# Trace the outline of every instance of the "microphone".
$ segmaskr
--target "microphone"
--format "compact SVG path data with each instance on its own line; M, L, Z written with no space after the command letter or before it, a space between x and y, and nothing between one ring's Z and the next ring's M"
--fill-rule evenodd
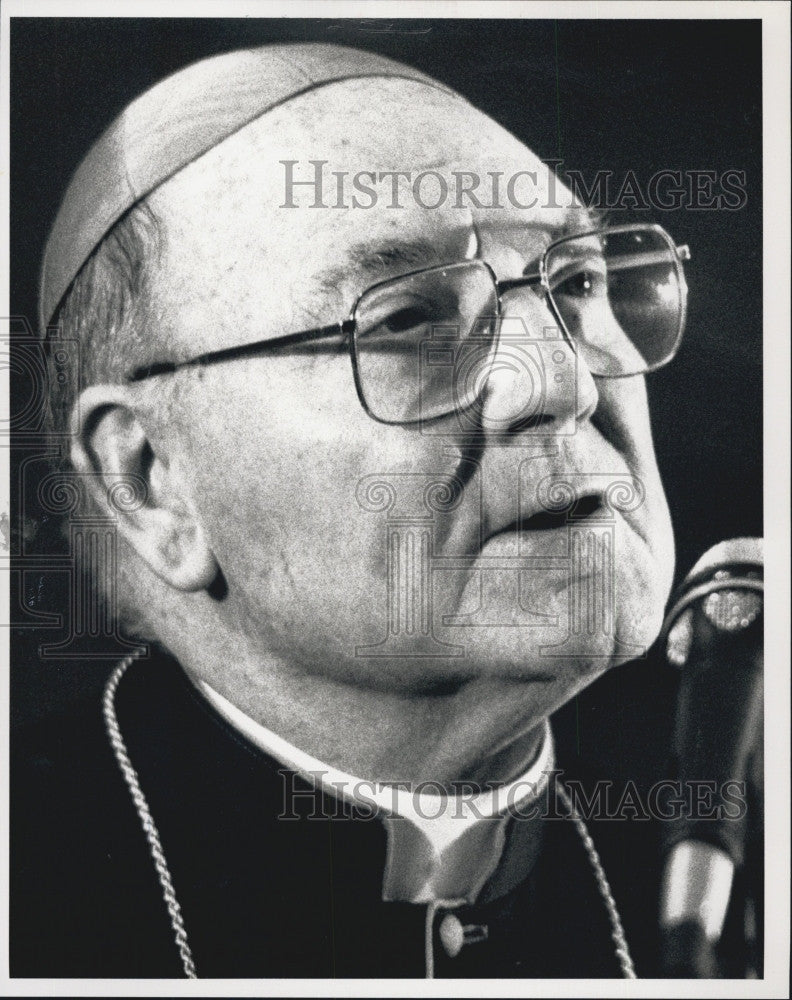
M749 809L745 801L748 778L755 784L757 755L761 753L763 659L763 543L761 538L736 538L717 544L700 558L674 594L659 638L668 662L681 671L671 751L685 807L665 825L665 865L661 886L660 922L662 934L662 959L667 975L701 978L719 975L716 946L722 935L735 873L743 870L747 825L761 820L761 807ZM762 788L751 787L751 795L761 796Z

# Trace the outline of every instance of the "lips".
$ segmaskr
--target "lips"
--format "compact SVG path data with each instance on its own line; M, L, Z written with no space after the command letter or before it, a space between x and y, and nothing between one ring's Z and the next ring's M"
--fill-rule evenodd
M532 513L522 513L518 520L509 523L491 533L486 541L503 534L524 531L553 531L567 526L571 522L577 523L596 514L603 508L603 496L598 493L590 493L571 498L569 503L564 505L563 509L557 511L543 510Z

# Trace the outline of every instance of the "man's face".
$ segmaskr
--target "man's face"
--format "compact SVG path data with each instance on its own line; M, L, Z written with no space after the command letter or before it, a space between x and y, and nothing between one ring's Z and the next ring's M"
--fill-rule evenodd
M523 288L504 294L502 347L473 413L416 426L389 426L368 417L358 399L349 352L281 353L183 371L140 390L169 397L168 417L152 430L179 465L228 588L220 613L263 664L275 664L310 681L314 677L409 698L452 693L465 684L496 692L526 723L540 719L607 667L638 655L655 637L671 579L673 551L669 517L655 462L643 377L596 380L555 327L540 290ZM504 280L534 270L545 246L566 229L586 228L560 183L550 196L547 171L531 152L493 122L457 98L413 82L376 79L339 83L301 95L239 132L166 183L152 199L167 236L154 296L163 317L158 339L174 359L330 324L346 318L360 293L376 282L426 266L480 257ZM295 161L294 179L312 178L311 160L323 160L326 205L336 204L335 171L347 171L345 202L351 203L351 176L361 171L472 171L476 173L534 171L538 182L518 189L519 199L538 194L539 206L525 211L502 199L497 208L456 207L452 194L436 209L421 207L401 181L400 208L391 208L390 185L377 184L378 202L371 208L313 208L313 191L298 186L288 209L283 160ZM231 699L248 680L227 665L206 665L206 678ZM565 494L571 497L570 519L534 517ZM423 199L430 204L435 195L428 182Z

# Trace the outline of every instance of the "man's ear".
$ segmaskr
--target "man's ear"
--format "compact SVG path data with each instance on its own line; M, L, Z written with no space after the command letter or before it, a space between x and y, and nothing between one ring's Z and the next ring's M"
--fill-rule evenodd
M117 518L119 531L155 573L174 588L186 591L196 591L210 587L218 572L218 566L193 506L173 465L163 453L158 455L131 404L128 388L116 385L97 385L82 391L72 413L72 439L71 460L77 472L84 475L85 486L97 504ZM134 492L143 498L142 503L113 502L119 495L118 483L134 484Z

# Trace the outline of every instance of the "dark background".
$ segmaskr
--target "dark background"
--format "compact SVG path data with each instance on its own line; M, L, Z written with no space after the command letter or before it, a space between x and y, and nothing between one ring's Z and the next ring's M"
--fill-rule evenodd
M738 211L689 210L613 213L613 222L649 218L666 226L678 242L691 245L689 317L686 338L674 364L648 378L656 446L676 530L678 578L706 548L725 537L762 534L762 350L761 25L759 21L342 20L324 19L13 19L11 26L11 312L36 324L36 283L43 244L70 175L90 144L133 97L166 75L204 56L272 41L327 41L370 49L400 59L451 85L523 140L544 159L560 159L590 182L598 169L613 169L618 181L631 169L643 184L659 169L746 171L748 203ZM32 625L13 631L12 720L14 725L65 707L74 695L99 688L113 661L39 660L39 642L57 640L57 633L39 631ZM663 666L637 671L633 665L599 680L574 707L579 752L581 720L601 718L599 706L620 703L625 689L649 703ZM18 484L12 486L12 552L39 553L62 551L54 522L42 517L28 486L22 502ZM62 579L45 572L15 577L16 597L24 608L57 612L65 598ZM22 371L12 377L12 415L24 409L30 388ZM24 451L17 444L14 469Z

